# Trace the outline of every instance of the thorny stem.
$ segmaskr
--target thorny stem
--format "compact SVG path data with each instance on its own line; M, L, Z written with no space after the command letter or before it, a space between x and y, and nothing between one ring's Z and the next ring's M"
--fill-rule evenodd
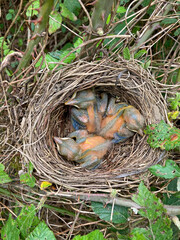
M40 11L39 16L37 20L37 24L35 28L34 34L32 38L29 42L26 50L24 55L19 64L17 71L19 73L29 64L32 58L32 53L34 49L35 46L39 43L42 38L44 33L46 30L48 24L49 16L50 13L53 6L54 1L52 0L44 0L44 3L40 9Z

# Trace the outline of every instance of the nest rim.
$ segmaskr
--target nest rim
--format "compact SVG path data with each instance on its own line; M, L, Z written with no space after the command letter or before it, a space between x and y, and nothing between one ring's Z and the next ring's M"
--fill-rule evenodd
M164 101L153 77L148 71L143 69L135 60L131 61L127 61L119 58L117 62L107 60L90 62L80 61L64 67L53 74L48 78L42 80L37 92L31 100L24 119L22 127L23 143L23 157L26 163L31 161L40 177L71 190L82 191L105 191L110 188L118 188L123 186L125 182L124 178L133 179L133 176L144 172L151 166L162 160L167 154L159 149L152 149L147 143L147 136L140 137L137 133L129 140L124 143L117 144L108 154L103 161L100 167L94 170L87 170L66 160L59 155L51 136L56 135L62 137L67 133L68 127L63 123L64 118L68 117L68 108L63 105L72 95L76 91L87 89L93 87L97 91L105 91L112 96L118 96L121 101L125 100L128 103L138 108L145 118L146 124L156 123L163 119L167 122L167 109ZM110 158L109 156L114 154L115 156ZM120 72L120 78L117 78Z

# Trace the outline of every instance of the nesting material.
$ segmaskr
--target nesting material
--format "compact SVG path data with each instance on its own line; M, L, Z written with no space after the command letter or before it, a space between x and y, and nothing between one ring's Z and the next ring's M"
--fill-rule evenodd
M109 60L104 60L100 62L90 62L80 61L67 66L58 71L48 78L43 78L37 92L32 99L22 123L23 145L23 156L26 161L31 161L36 169L40 177L62 186L67 189L73 189L83 191L104 191L110 188L116 188L123 185L124 178L144 171L161 160L165 153L158 149L152 149L147 143L147 136L142 137L136 134L125 142L114 145L108 152L99 168L92 170L87 170L78 166L78 164L67 160L59 155L53 140L53 136L66 137L72 130L69 118L70 116L69 107L64 104L75 92L94 87L96 92L106 92L111 96L118 98L122 102L132 105L138 109L144 117L146 124L156 123L163 119L166 120L166 106L159 90L156 86L156 82L148 71L142 69L138 63L118 59L117 63Z

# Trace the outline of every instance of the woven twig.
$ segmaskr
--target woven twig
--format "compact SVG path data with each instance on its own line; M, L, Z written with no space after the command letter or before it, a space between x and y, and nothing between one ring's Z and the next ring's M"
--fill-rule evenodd
M69 116L69 108L63 104L71 97L74 92L93 87L98 92L106 91L109 95L115 96L121 101L126 102L136 107L144 116L147 124L156 123L163 119L166 120L166 106L160 92L156 86L156 82L148 71L144 70L137 62L126 61L119 58L117 62L106 60L98 62L91 62L79 61L61 69L55 73L49 78L41 82L37 92L32 99L26 113L26 118L24 118L22 127L23 143L23 156L26 161L31 161L35 167L39 175L45 179L69 189L74 189L82 191L103 191L110 188L116 188L123 185L124 177L130 176L145 171L150 166L156 163L163 158L164 154L161 150L151 148L147 143L147 136L141 137L137 134L125 142L119 144L115 144L105 157L100 167L90 171L82 168L73 162L68 161L58 154L53 140L53 136L66 136L71 130Z

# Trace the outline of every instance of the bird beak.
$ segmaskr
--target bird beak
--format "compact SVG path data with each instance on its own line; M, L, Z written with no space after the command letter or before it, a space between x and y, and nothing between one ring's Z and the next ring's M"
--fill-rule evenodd
M58 144L62 144L62 140L58 137L54 137L54 141Z
M145 135L144 134L142 129L140 129L136 132L141 136Z

